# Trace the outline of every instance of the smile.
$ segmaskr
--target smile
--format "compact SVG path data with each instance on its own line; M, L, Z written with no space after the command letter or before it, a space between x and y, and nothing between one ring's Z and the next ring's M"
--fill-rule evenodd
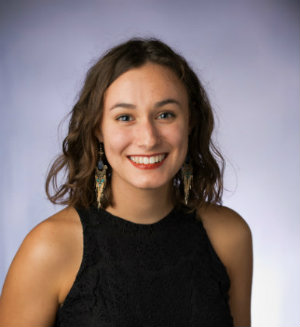
M130 156L128 157L131 163L136 167L143 169L151 169L156 168L162 165L164 161L167 156L166 152L165 154L160 154L149 156Z

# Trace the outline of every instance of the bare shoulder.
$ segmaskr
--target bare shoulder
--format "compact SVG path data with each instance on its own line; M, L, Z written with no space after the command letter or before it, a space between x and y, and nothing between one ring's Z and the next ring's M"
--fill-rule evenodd
M221 241L231 242L235 242L242 241L242 239L251 237L251 232L249 227L245 220L236 212L228 207L215 205L206 205L208 206L201 207L198 211L198 216L201 220L209 236L213 239L217 238Z
M238 258L243 256L245 254L249 255L252 250L252 237L250 228L244 219L236 212L228 207L213 205L208 205L198 210L198 217L202 222L212 244L218 255L230 273L233 267L237 262Z
M78 215L75 209L71 207L67 207L48 218L43 221L39 224L29 233L25 239L31 240L36 239L40 241L45 238L46 242L51 243L54 241L59 245L64 242L64 244L70 240L70 237L75 236L81 226L80 219L79 221Z
M250 326L251 322L251 296L252 274L252 238L251 231L247 223L238 213L231 209L223 206L209 205L198 210L198 217L203 223L204 227L213 246L220 259L225 266L230 279L229 302L231 311L234 321L234 326Z
M42 276L53 282L52 289L55 290L59 301L61 291L68 271L72 268L73 264L77 259L82 249L82 227L77 213L74 208L69 207L62 210L38 224L25 238L12 263L12 269L16 265L18 270L26 270L26 266L29 264L36 269L37 274L40 273L37 277Z
M47 326L52 324L58 306L67 281L67 276L73 276L74 266L77 270L78 255L81 249L81 225L76 211L72 208L66 208L37 225L25 238L13 260L8 272L3 288L0 300L0 323L24 322L40 324Z
M57 213L38 224L25 238L16 256L23 255L26 251L26 257L33 260L38 259L38 262L42 262L39 259L44 258L51 261L52 264L57 261L57 263L63 263L64 256L68 254L71 249L71 245L73 242L74 238L78 237L78 233L80 229L80 223L76 211L72 208L65 208Z

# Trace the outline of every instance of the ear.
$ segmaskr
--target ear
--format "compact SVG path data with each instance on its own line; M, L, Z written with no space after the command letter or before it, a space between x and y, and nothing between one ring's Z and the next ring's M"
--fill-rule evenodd
M103 143L103 138L102 133L100 129L98 129L95 133L96 138L97 138L100 143Z

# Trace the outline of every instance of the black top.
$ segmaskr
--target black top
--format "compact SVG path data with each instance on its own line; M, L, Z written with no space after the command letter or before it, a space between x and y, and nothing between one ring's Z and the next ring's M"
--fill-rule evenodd
M87 326L91 327L126 326L164 327L171 326L233 326L233 322L228 304L228 291L230 282L226 270L213 249L201 221L197 219L195 213L187 214L182 210L174 209L164 218L154 224L137 224L113 215L103 210L92 207L91 209L77 210L83 227L84 248L82 262L74 283L62 306L58 309L55 326Z

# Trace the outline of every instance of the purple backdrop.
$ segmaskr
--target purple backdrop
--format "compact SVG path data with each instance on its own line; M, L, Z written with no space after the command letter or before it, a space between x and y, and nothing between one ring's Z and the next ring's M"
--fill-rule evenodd
M0 2L0 98L1 118L0 141L1 145L0 238L0 287L3 282L10 263L25 235L40 221L61 208L51 205L46 199L44 192L45 175L50 161L58 153L66 123L58 134L57 125L71 108L89 66L104 50L132 36L153 36L161 38L183 54L199 74L206 86L218 118L215 135L228 161L226 173L226 185L229 191L225 193L224 204L238 211L247 221L252 229L254 243L253 326L295 326L300 322L299 245L299 62L299 1L216 1L152 0L72 1L12 0Z

